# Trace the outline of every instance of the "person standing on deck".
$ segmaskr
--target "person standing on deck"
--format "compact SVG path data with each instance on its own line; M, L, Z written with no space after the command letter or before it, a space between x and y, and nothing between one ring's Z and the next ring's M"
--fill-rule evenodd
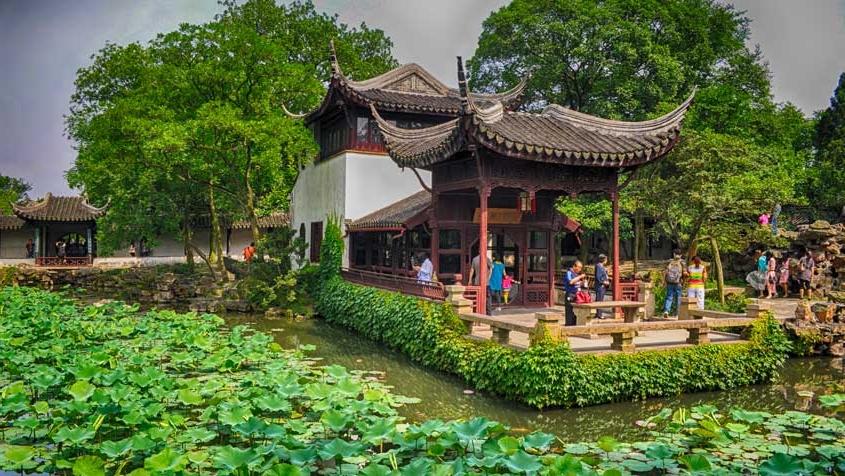
M26 252L26 258L30 259L35 257L34 256L34 244L32 240L33 239L28 239L26 245L25 244Z
M688 278L688 297L696 299L698 308L699 309L703 310L705 306L705 285L707 278L706 268L703 266L701 258L698 255L693 258L693 264L687 268Z
M572 305L575 301L577 292L581 289L582 282L586 279L586 275L582 273L583 266L580 260L576 260L567 271L564 279L565 301L565 326L574 326L576 323L576 317Z
M766 254L768 255L766 282L768 293L768 298L773 298L777 297L777 286L778 282L777 265L777 260L771 251Z
M496 310L500 311L502 303L503 281L505 273L505 268L503 263L498 255L495 255L493 264L488 282L488 286L491 298L491 305L498 305Z
M417 273L417 281L421 283L427 283L432 281L434 272L432 263L427 252L421 252L422 263L420 265L412 267Z
M470 269L469 280L470 285L476 286L480 286L480 256L476 255L472 260ZM486 258L488 274L492 267L492 261L488 258Z
M673 250L673 256L665 268L663 276L667 294L665 299L663 317L667 318L671 315L676 317L678 308L679 310L682 288L682 282L685 272L685 264L681 257L681 252L679 249Z
M513 276L509 275L510 274L505 274L502 282L503 286L503 296L505 304L509 304L510 298L510 292L512 288L513 284Z
M595 301L598 302L604 301L606 291L610 284L609 277L606 266L608 258L605 254L600 254L595 264L595 281L594 285L595 297ZM603 314L601 309L596 309L596 319L604 319Z

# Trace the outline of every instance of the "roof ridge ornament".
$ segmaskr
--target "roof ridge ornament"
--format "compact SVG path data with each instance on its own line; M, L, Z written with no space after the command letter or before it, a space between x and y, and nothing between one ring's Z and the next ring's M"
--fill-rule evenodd
M332 76L344 77L344 75L338 61L334 39L330 39L329 43L330 49L330 59L332 71Z
M461 116L473 115L482 121L488 123L498 121L502 117L505 108L503 104L500 100L491 98L486 100L492 102L490 106L486 108L479 107L473 98L474 94L469 91L466 78L463 61L461 56L457 56L458 72L458 80L461 102Z

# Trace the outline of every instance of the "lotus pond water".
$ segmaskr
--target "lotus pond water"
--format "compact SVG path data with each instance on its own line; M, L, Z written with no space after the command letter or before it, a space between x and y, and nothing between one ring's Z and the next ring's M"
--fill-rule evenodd
M821 398L829 416L798 412L770 413L701 405L691 408L665 408L642 423L650 432L642 443L627 443L610 436L568 443L547 432L513 433L504 425L481 416L451 421L436 419L408 422L396 410L403 405L413 405L416 400L395 395L376 374L335 365L318 366L298 348L284 348L269 335L244 326L225 327L219 317L162 311L140 312L137 307L115 304L82 307L56 294L30 289L0 288L0 468L17 472L40 472L86 476L109 474L180 474L193 473L289 475L306 474L418 475L439 474L661 474L665 473L728 474L759 470L761 474L845 473L845 423L836 417L845 402L841 394Z

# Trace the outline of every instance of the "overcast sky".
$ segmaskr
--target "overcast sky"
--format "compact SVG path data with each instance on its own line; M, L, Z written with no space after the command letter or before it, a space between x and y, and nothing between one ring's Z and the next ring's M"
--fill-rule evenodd
M123 44L152 38L155 33L172 30L181 22L201 22L209 20L219 10L215 0L0 0L0 174L21 177L35 186L32 195L37 197L47 192L70 193L63 176L73 161L75 151L63 135L63 114L67 111L76 69L89 63L89 56L109 41ZM760 44L773 72L774 92L777 101L791 101L808 114L827 105L839 74L845 67L845 0L734 0L734 4L752 19L752 42ZM419 62L449 85L455 83L454 59L456 55L472 56L484 17L508 1L501 0L316 0L318 8L340 15L342 21L353 24L365 21L368 25L385 30L395 43L394 53L400 62Z

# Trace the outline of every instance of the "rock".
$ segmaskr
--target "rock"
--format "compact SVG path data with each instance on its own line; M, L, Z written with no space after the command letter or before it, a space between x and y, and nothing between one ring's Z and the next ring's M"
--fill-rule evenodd
M270 319L289 318L293 318L293 314L291 310L279 307L271 307L266 310L264 316Z
M240 300L227 300L222 303L226 311L239 312L245 313L251 311L251 306L248 301Z

